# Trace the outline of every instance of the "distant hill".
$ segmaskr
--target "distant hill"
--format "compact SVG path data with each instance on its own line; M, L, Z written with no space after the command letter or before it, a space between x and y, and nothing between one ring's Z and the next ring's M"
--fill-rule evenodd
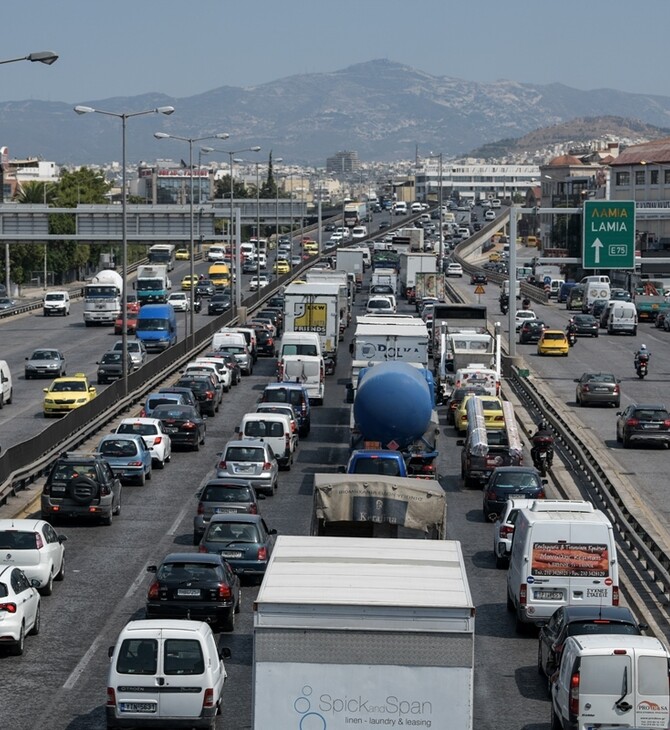
M194 96L177 99L155 92L137 96L102 99L80 99L77 103L113 111L130 112L171 104L177 109L171 117L142 116L132 120L126 137L129 162L169 157L180 160L186 152L183 143L153 139L153 132L159 130L186 137L197 137L228 131L233 148L258 145L289 162L324 165L326 157L338 151L354 150L362 161L413 160L417 147L420 155L438 151L453 157L501 139L510 140L575 119L588 120L606 114L664 128L670 123L670 97L622 92L610 89L582 91L559 84L537 85L505 80L484 84L446 76L435 76L390 60L373 60L333 72L295 75L252 87L222 87ZM121 159L119 121L95 114L76 116L69 104L31 100L0 103L0 144L8 146L11 157L38 156L61 163L101 163Z
M501 159L526 154L532 155L536 150L544 150L558 146L570 146L579 147L597 139L645 139L650 140L670 136L670 128L661 128L639 120L613 116L578 118L534 130L520 137L503 139L488 143L469 152L466 156L488 159Z

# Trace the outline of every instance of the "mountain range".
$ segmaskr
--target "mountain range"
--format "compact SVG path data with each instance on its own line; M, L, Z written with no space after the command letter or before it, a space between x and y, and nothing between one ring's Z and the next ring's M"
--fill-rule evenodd
M396 62L384 59L360 63L335 72L294 75L250 88L225 86L191 97L175 98L155 92L129 97L81 100L77 103L121 114L171 104L176 110L172 116L151 115L130 119L127 126L127 158L130 163L161 158L188 158L187 144L152 138L155 130L192 138L228 131L230 140L220 145L205 141L198 144L234 149L261 145L261 158L271 150L286 162L324 166L326 158L339 151L356 151L361 161L391 162L439 152L451 158L492 142L523 136L529 132L576 119L610 115L663 128L670 126L670 97L623 92L611 89L579 90L560 84L540 85L501 80L486 84L445 76L435 76ZM99 114L75 115L71 104L33 100L0 102L0 144L8 147L11 158L38 157L62 164L100 164L121 159L121 126L119 120ZM199 147L193 149L195 162Z

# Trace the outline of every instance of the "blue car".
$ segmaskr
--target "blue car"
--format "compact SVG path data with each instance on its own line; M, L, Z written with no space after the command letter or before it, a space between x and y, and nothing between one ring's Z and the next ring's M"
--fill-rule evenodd
M122 482L133 482L143 486L146 479L151 479L152 473L152 460L151 451L147 447L142 436L129 434L116 434L105 435L98 445L97 451L109 464L114 474Z
M153 411L160 405L193 405L197 407L193 396L189 397L185 394L181 392L159 392L149 393L146 399L145 404L141 410L140 417L153 417Z
M408 475L405 461L402 454L398 451L390 450L361 449L352 451L345 473L354 474L381 475L396 477L407 477Z

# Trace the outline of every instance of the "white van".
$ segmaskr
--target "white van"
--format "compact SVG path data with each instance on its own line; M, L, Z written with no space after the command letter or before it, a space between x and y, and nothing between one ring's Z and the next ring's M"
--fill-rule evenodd
M3 408L5 403L10 404L12 401L13 389L12 378L8 363L4 360L0 360L0 409Z
M278 359L280 360L286 355L295 355L322 356L321 341L318 333L312 332L300 332L288 331L283 333L279 349L279 355Z
M320 356L285 355L279 362L277 377L278 382L296 382L304 386L311 402L321 405L323 403L325 388L325 367L324 358Z
M393 206L393 211L395 215L407 215L408 213L407 203L403 201L396 201Z
M236 431L241 439L263 440L270 445L280 467L290 470L297 445L297 433L293 432L290 416L281 413L255 412L245 414L239 427Z
M558 299L558 294L562 285L562 284L566 282L562 279L555 279L551 278L549 285L549 290L547 294L548 298L553 298Z
M583 730L602 727L631 728L667 728L670 724L670 703L669 680L670 654L664 644L655 637L633 635L600 634L569 636L563 649L560 667L551 684L552 705L551 712L551 728L573 728Z
M594 508L590 502L565 500L565 508L558 510L554 501L542 504L546 500L537 500L532 507L520 511L516 522L507 577L507 609L516 614L517 630L522 632L524 624L542 624L547 622L556 609L565 605L619 605L618 561L612 524L604 513Z
M368 236L368 230L366 226L363 225L359 226L354 226L352 230L351 235L352 240L359 240L364 238Z
M608 302L610 299L610 284L605 282L597 281L590 281L584 284L585 289L582 310L583 313L588 313L595 302L600 300Z
M43 314L45 317L54 314L65 316L70 315L70 297L68 292L64 290L60 290L56 291L47 291L44 296L43 303Z
M220 709L224 683L227 676L222 659L231 656L228 648L219 651L211 629L207 623L198 621L157 619L131 621L122 629L115 646L109 648L110 663L107 686L106 716L108 728L115 728L137 726L162 728L174 725L181 727L194 726L202 728L211 728Z
M610 284L610 279L608 275L590 275L582 278L579 283L585 285L593 282Z
M217 350L228 345L242 345L247 346L247 341L243 333L239 332L223 331L219 331L214 333L212 341L212 350Z
M607 318L607 330L608 334L618 334L620 333L636 335L637 333L638 317L636 308L634 303L615 300L613 305L609 308L609 312Z

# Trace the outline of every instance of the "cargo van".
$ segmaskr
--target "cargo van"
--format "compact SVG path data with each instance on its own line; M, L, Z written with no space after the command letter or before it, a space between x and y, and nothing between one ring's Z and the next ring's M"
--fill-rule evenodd
M616 546L612 525L604 513L594 508L590 502L566 500L562 509L556 510L556 503L538 499L531 508L520 510L516 522L507 577L507 608L516 615L517 631L521 632L525 624L545 624L557 608L566 605L619 605L619 582Z
M107 728L122 728L134 726L163 728L172 726L207 728L212 727L221 708L223 687L227 676L222 659L231 657L228 648L219 651L212 631L207 623L197 620L132 620L121 630L115 646L109 648L110 665L108 674L106 712Z
M608 308L607 329L608 334L630 334L634 336L637 334L638 317L636 307L633 302L628 302L615 300L611 307Z
M557 297L557 303L563 303L567 302L568 296L571 289L577 285L574 281L564 282L560 287Z
M208 272L208 276L212 283L216 287L230 287L231 283L230 269L228 265L224 263L218 262L210 265Z
M146 304L141 307L137 316L136 333L136 338L143 342L147 351L156 350L164 350L173 345L177 342L177 323L175 311L171 304Z
M551 691L551 727L584 730L595 728L667 728L670 724L670 694L669 690L670 656L667 647L656 637L618 634L572 635L565 641L559 671L552 677Z
M572 287L569 292L566 303L566 310L581 310L583 305L585 293L585 286L580 284Z
M256 330L252 327L238 326L236 327L222 328L219 332L231 332L243 334L252 357L254 364L258 358L258 352Z
M0 409L3 408L5 403L10 404L12 401L12 394L13 386L11 373L7 361L4 360L0 360Z
M260 439L270 445L280 467L290 470L297 445L297 434L293 432L290 416L281 413L255 412L245 414L239 427L236 431L241 439Z
M590 281L590 282L583 284L585 291L582 303L582 313L588 313L592 305L599 300L606 301L610 301L610 287L609 283L598 281Z
M608 275L590 275L582 278L579 283L585 285L589 283L603 283L610 284L610 279Z
M284 333L280 344L278 360L280 360L286 355L297 355L322 356L321 341L318 333L312 332L298 332L290 331Z
M393 205L393 211L395 215L407 215L408 213L407 203L403 201L396 201Z
M278 382L293 382L301 384L307 391L310 401L319 405L323 404L325 388L325 365L324 358L319 356L285 355L279 363L277 378Z

